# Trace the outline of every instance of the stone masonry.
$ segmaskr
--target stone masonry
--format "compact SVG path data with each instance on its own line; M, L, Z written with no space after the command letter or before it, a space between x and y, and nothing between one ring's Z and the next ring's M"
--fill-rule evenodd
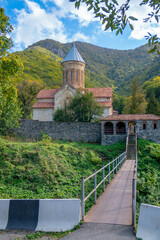
M87 142L100 143L101 141L101 129L100 131L101 126L100 123L87 123L79 122L75 123L65 122L44 121L32 120L20 120L20 124L19 128L15 129L15 133L20 136L23 136L27 138L36 139L40 138L41 134L45 133L50 136L54 141L55 139L62 140L68 140L81 142Z

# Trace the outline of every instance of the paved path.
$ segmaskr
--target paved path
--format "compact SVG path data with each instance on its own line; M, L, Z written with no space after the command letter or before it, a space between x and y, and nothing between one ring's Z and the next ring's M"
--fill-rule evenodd
M92 206L92 207L85 217L85 222L98 223L123 224L121 225L132 225L132 180L133 176L134 164L135 160L127 160L124 164L107 187L104 193L98 198L97 203L97 204Z
M65 240L134 240L138 239L134 236L132 226L118 225L107 224L93 223L84 223L78 230L60 239Z

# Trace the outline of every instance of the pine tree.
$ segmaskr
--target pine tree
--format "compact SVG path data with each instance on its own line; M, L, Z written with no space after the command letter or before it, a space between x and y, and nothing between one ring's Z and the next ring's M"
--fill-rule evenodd
M143 93L137 78L134 78L131 85L131 94L125 101L123 112L123 114L144 114L145 112L146 107L147 103L145 99L145 94Z
M153 114L160 115L160 105L158 101L159 100L156 100L154 91L151 91L148 102L147 108L146 112L147 110L147 113L152 113Z

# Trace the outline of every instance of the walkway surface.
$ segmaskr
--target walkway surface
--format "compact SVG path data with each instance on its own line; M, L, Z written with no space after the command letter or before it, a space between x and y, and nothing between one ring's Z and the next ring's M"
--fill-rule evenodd
M107 187L104 192L98 199L96 205L93 205L92 207L85 217L85 222L98 223L123 224L121 225L132 225L132 183L134 167L135 160L126 160L124 164Z
M116 225L100 223L84 223L78 230L62 238L62 240L134 240L138 239L134 236L133 231L133 227L131 226L120 225Z

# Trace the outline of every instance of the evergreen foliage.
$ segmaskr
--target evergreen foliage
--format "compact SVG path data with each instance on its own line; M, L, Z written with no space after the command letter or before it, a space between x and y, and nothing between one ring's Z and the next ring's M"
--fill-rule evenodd
M142 90L138 81L138 79L134 78L131 85L131 94L125 101L125 103L123 111L124 114L144 114L145 112L146 107L147 103L145 99L145 95L142 91Z
M158 115L160 115L160 105L158 101L155 97L155 94L153 90L150 94L147 106L146 113L150 113Z

